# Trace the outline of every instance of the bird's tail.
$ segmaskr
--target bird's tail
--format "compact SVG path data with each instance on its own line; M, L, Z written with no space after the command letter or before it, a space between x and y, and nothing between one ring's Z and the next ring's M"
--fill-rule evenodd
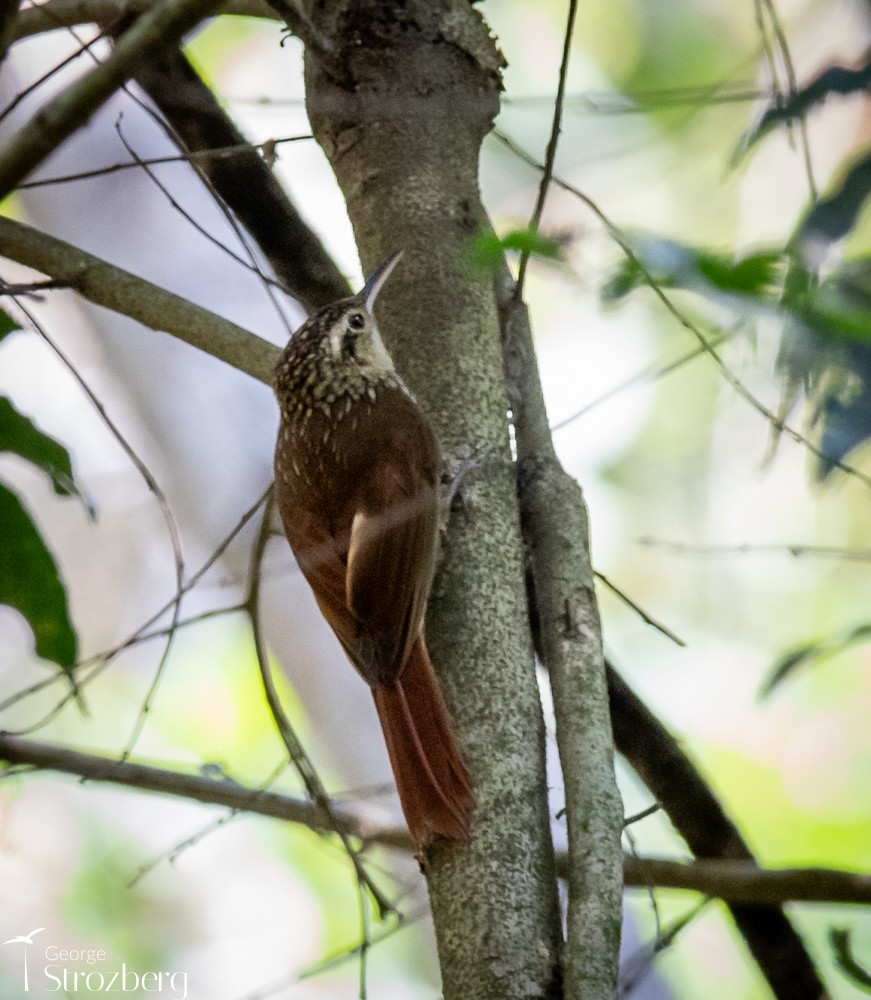
M392 686L377 686L373 690L377 710L384 734L403 810L413 839L420 850L437 837L457 842L468 842L473 802L470 774L463 761L457 740L423 638L419 637L412 649L400 680Z

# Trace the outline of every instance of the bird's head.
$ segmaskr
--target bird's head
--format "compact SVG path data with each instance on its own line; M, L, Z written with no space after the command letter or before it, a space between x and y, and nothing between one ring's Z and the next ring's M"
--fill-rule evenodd
M358 294L330 304L315 312L291 338L276 373L280 379L282 367L312 366L332 372L337 376L352 377L359 375L364 377L395 372L394 365L384 345L373 311L376 297L403 255L401 251L395 254L375 271Z

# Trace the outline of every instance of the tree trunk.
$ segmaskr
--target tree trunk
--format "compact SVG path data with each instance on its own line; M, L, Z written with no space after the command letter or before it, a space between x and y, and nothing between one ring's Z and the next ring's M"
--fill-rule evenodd
M334 47L307 50L307 103L314 133L328 156L344 194L366 271L400 248L406 257L379 301L378 319L395 361L432 422L447 457L465 468L445 538L427 626L428 641L474 777L476 805L472 844L466 849L433 849L427 857L427 870L446 999L558 997L560 928L544 773L544 730L524 594L523 558L509 440L498 314L490 275L470 272L467 253L482 214L477 180L480 145L497 111L502 59L479 14L464 0L433 4L417 0L385 16L383 4L365 1L334 4L328 13L313 11L316 27Z

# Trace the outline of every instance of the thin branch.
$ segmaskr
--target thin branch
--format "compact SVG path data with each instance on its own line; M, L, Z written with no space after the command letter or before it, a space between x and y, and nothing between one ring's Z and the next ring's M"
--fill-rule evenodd
M111 24L130 10L129 0L49 0L49 2L36 4L20 12L12 37L14 42L33 35L68 27L91 23L103 25ZM276 14L264 0L231 0L219 8L221 15L240 15L276 20ZM149 0L137 0L136 9L150 9L155 5Z
M723 81L704 85L668 88L634 89L618 91L588 91L565 94L563 118L571 111L584 111L601 115L646 114L667 107L696 106L714 106L719 104L752 103L768 96L768 92L748 84L732 84L734 89L726 91ZM305 99L270 96L224 96L228 103L282 108L303 106ZM501 99L501 106L522 109L535 107L542 104L553 105L553 94L503 95Z
M651 805L640 811L625 818L623 823L624 829L641 821L663 810L661 806L657 801Z
M733 545L725 544L696 544L649 537L637 538L637 544L647 547L661 549L679 555L708 556L763 554L787 555L796 558L814 557L847 561L866 562L871 561L871 549L861 549L805 544L772 544L738 543Z
M696 338L704 352L711 358L728 384L779 433L783 433L832 467L837 468L871 488L871 478L856 468L823 451L798 430L790 425L757 398L724 362L714 347L714 338L710 338L685 314L679 309L632 248L625 234L606 214L595 201L571 184L554 176L552 182L581 200L599 220L627 258L638 270L647 285L673 318ZM493 134L522 160L539 171L543 171L544 167L504 133L494 130Z
M554 102L553 118L550 136L545 153L544 165L535 205L528 227L530 234L534 235L538 232L553 172L561 128L567 75L577 9L577 0L569 0L568 16L564 36L557 90ZM514 293L516 301L522 301L525 276L532 249L528 247L521 253Z
M148 634L148 630L172 607L180 595L176 593L136 630L123 641L110 649L78 661L71 669L77 676L79 686L84 687L104 670L117 655L138 642L159 633ZM201 566L188 580L181 592L186 593L195 587L261 507L272 488L271 484L242 516ZM17 692L0 703L0 713L17 702L59 681L61 677L57 673ZM79 673L89 667L93 667L86 677L78 678ZM245 608L237 606L217 612L228 613Z
M44 770L60 771L84 779L158 793L297 823L321 833L333 833L328 819L319 805L272 792L248 788L229 779L218 780L146 765L119 761L106 756L88 754L0 732L0 759L14 765L25 764ZM370 842L411 853L413 849L411 838L404 828L381 828L343 806L335 806L335 811L349 835L359 839L365 844Z
M704 347L700 346L662 366L641 371L608 390L567 417L550 426L550 431L554 433L563 429L593 410L633 386L655 381L677 370L684 365L708 353ZM725 332L711 339L711 345L717 348L731 336L731 332Z
M664 625L652 617L641 607L600 572L594 570L594 576L619 599L638 615L644 622L658 631L680 647L686 647L687 643Z
M77 40L78 48L65 58L60 60L16 94L3 109L0 113L0 124L4 121L26 98L54 76L76 61L80 56L89 51L94 45L105 37L102 32L98 34L93 38L87 41L81 41L73 30L73 37Z
M289 989L299 983L323 974L360 955L364 948L370 948L393 936L398 932L411 926L428 916L430 912L429 905L424 905L387 928L379 930L368 943L363 942L341 950L315 962L300 972L282 978L245 995L241 1000L265 1000Z
M123 755L125 759L132 750L143 726L159 682L171 651L176 627L180 618L182 595L184 591L184 562L179 529L167 497L149 468L108 413L104 405L70 359L60 348L28 309L16 300L16 304L34 328L71 375L95 410L105 426L124 452L157 502L169 536L173 559L177 596L172 608L172 620L164 649L156 672Z
M653 914L655 927L655 942L658 947L663 939L661 917L656 892L656 887L645 868L647 880L646 888L651 910ZM642 862L637 849L637 842L630 828L624 823L623 835L629 845L628 856L638 863Z
M0 197L4 197L54 150L90 118L135 72L138 66L158 53L164 46L179 41L184 35L221 6L222 0L159 0L117 44L108 59L51 101L0 149Z
M44 301L45 297L38 293L51 290L70 289L71 285L67 282L50 279L46 280L26 283L10 283L0 280L0 296L26 296L37 301Z
M590 558L587 511L581 488L561 467L553 448L525 303L517 299L508 273L497 280L496 293L502 327L504 373L517 444L517 489L523 535L527 548L532 582L530 606L539 626L538 654L548 673L553 694L557 742L565 786L569 855L568 936L565 955L568 995L612 998L617 982L622 890L620 837L624 815L614 775L614 758L599 617Z
M327 828L338 836L356 874L358 885L368 890L379 909L381 920L398 911L371 879L357 850L351 842L352 832L347 829L335 808L312 762L284 711L273 679L260 623L259 600L262 562L270 535L269 524L273 509L273 501L270 493L265 506L260 528L252 550L247 597L244 606L250 622L256 656L267 702L284 745L310 797L325 818Z
M291 291L280 282L263 272L253 251L235 219L218 198L218 206L222 209L245 252L245 256L237 252L222 239L212 233L191 214L175 197L152 169L140 158L123 133L120 118L116 123L116 130L121 142L132 159L137 163L174 210L198 233L221 252L242 267L256 276L263 286L288 337L292 334L287 318L278 303L275 288L287 293ZM160 121L161 126L166 128L165 122ZM144 102L138 103L145 108ZM151 109L145 109L152 113Z
M60 281L67 283L88 300L128 316L153 329L165 331L267 384L280 354L279 348L237 325L189 301L63 241L8 218L0 217L0 254Z
M766 10L781 56L786 73L790 100L794 99L798 89L797 78L787 38L773 0L757 0L757 7L762 7ZM819 199L814 174L806 117L803 113L799 117L799 133L803 160L811 202L815 203ZM762 16L760 8L758 16L761 26Z
M232 160L237 157L247 155L252 151L262 154L269 153L281 144L312 140L311 133L266 140L261 143L224 146L201 151L190 151L180 154L149 158L140 158L126 162L120 162L91 170L22 182L18 186L18 190L38 188L97 178L118 172L149 166L156 166L173 163L196 164L199 160L224 159Z
M757 868L751 852L737 829L680 744L626 683L616 670L608 664L608 686L616 746L660 804L677 831L697 858L717 859L716 864L728 866L736 864L752 871ZM786 1000L812 997L816 1000L824 993L814 965L801 940L782 911L751 904L772 903L777 901L746 898L730 901L732 915L753 956L777 997ZM650 877L657 885L661 873L651 870Z
M245 814L241 809L234 808L202 827L168 850L163 852L142 865L136 870L126 884L127 888L133 887L165 861L173 865L183 853L200 843L205 837L226 825L233 820ZM287 767L288 761L284 759L254 791L257 796L270 788Z
M14 767L22 766L74 775L80 779L172 796L303 825L320 833L332 833L319 805L272 792L248 788L226 777L221 780L84 753L0 732L0 760ZM788 901L871 905L871 876L821 868L760 870L755 864L739 860L711 860L684 862L661 858L643 857L637 860L625 858L626 885L645 890L651 880L656 887L688 890L723 899L772 906ZM414 847L406 828L377 826L348 808L334 807L345 829L365 844L377 845L412 854ZM557 863L564 875L566 860L564 854Z
M636 859L626 859L626 883L635 888L646 888L646 882L651 879L656 887L697 891L701 894L744 906L776 906L786 902L871 904L871 875L820 868L764 869L741 860L699 859L689 862L680 862L668 859L643 857ZM793 996L798 996L798 969L793 969Z
M710 897L701 900L686 913L673 922L663 932L657 927L657 934L652 946L643 947L630 956L621 969L620 988L618 992L619 1000L630 996L652 968L654 960L666 950L674 945L678 937L710 904Z
M184 148L196 153L208 153L211 149L233 147L238 153L232 158L197 158L195 165L204 182L210 186L221 204L225 204L256 242L283 284L309 311L350 294L351 289L318 237L303 219L275 176L266 159L247 141L183 53L176 50L164 53L161 58L137 70L136 80L154 102L169 125L174 139Z

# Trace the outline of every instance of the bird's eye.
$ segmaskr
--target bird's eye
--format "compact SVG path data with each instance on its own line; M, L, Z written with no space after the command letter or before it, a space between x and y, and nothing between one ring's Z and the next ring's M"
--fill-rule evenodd
M347 322L350 328L356 331L360 331L364 328L366 323L364 315L359 312L349 314Z

